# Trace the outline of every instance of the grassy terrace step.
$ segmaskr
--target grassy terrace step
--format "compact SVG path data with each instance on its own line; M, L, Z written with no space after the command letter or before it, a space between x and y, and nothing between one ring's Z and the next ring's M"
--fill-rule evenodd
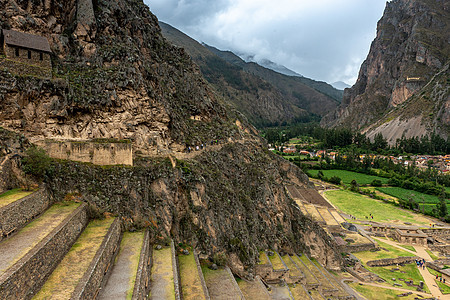
M143 246L144 236L145 232L125 232L121 241L119 253L116 257L112 271L106 285L102 290L99 296L99 299L131 299L133 292L140 258L141 250Z
M102 243L110 227L115 218L107 218L103 220L95 220L91 221L70 250L49 278L37 295L32 299L69 299L90 265Z
M321 295L319 291L315 290L309 290L310 295L313 300L324 300L325 298Z
M261 281L259 277L258 275L254 281L249 281L238 279L237 280L238 285L244 296L246 300L253 300L251 299L260 300L270 300L272 299L269 294L269 293Z
M338 289L338 293L335 295L344 296L348 296L348 294L344 289L343 287L334 276L327 271L324 267L313 258L311 260L324 275L330 282L334 287Z
M267 255L268 256L273 268L273 270L283 270L287 269L287 268L283 261L277 252L273 251L271 251L275 254L271 256Z
M293 261L296 265L302 272L305 276L307 286L308 285L315 285L320 283L318 281L309 268L307 268L300 258L296 255L295 255L291 257Z
M290 256L288 255L286 255L282 257L282 258L286 265L289 270L289 276L295 278L300 278L304 277L303 273L300 270L292 260Z
M3 193L4 194L0 194L0 208L1 208L14 202L20 199L33 193L33 191L25 191L21 189L14 189Z
M151 272L151 284L150 295L149 299L175 299L175 287L173 270L172 251L171 247L166 247L159 250L155 248L153 250L153 262Z
M327 225L335 226L339 226L339 224L335 219L330 213L327 208L323 207L317 207L317 209L322 216L325 221Z
M202 265L202 270L211 299L216 300L240 299L244 299L242 294L233 276L228 268L220 268L217 270L213 270L209 269L206 265Z
M330 209L330 212L337 221L337 222L341 223L346 221L345 220L336 210L332 209Z
M300 284L290 284L289 287L292 295L295 300L307 300L311 299L310 295L309 294L304 286Z
M71 202L72 203L59 203L55 204L50 208L41 216L23 228L16 234L8 239L5 240L0 243L0 275L2 274L28 253L34 247L46 236L69 216L80 204Z
M178 256L181 288L182 295L184 300L207 299L203 287L202 283L203 279L203 275L197 265L193 252L190 248L189 255L185 255L181 254Z
M315 207L314 205L310 204L305 204L305 207L306 209L313 219L319 222L323 222L323 220L319 213Z
M302 255L300 258L305 265L311 270L320 283L322 290L327 290L325 291L332 290L336 290L336 289L329 281L325 276L316 266L306 255Z

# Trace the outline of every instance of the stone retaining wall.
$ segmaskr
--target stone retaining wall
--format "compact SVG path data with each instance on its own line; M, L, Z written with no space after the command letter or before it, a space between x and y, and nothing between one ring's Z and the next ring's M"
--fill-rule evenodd
M0 299L30 299L34 294L38 292L48 277L56 267L84 229L88 222L87 208L87 204L82 204L67 218L40 242L31 250L0 277Z
M201 282L202 287L204 292L204 295L206 300L210 300L210 297L208 289L204 278L203 273L201 269L201 265L198 256L198 254L195 249L193 249L193 253L197 268L197 271L199 275Z
M107 142L85 141L65 141L47 140L44 142L40 142L40 146L44 148L50 157L59 159L63 159L91 163L98 165L133 165L133 159L132 144L124 142Z
M181 300L181 291L179 279L179 272L178 261L176 257L176 252L173 240L171 240L171 248L172 260L173 276L174 282L175 296L175 300Z
M51 205L51 201L44 187L41 189L0 209L0 241L8 236L22 227L34 218L43 212Z
M377 267L394 265L399 264L408 264L413 262L417 259L421 259L421 258L417 256L412 256L414 257L402 257L381 259L377 260L369 261L365 264L370 267Z
M149 285L152 262L151 257L152 248L150 245L150 237L148 229L145 233L143 244L140 255L140 258L138 266L138 270L136 276L135 284L132 297L132 300L136 300L147 299L150 289L150 283Z
M344 245L339 247L341 252L345 252L350 253L365 251L369 251L376 248L376 245L372 243L367 243L363 244L349 245Z
M71 299L84 299L88 300L95 299L103 282L104 276L112 266L114 258L118 251L122 232L119 218L116 218L110 227L102 243L88 269L80 281L72 294Z

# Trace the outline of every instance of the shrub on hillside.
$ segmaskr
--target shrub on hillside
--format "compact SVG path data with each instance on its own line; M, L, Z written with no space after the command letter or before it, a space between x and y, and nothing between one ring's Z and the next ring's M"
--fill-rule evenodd
M52 160L45 152L44 149L33 146L26 150L26 156L22 159L23 169L26 174L29 174L39 178L43 177L50 169Z
M371 186L377 187L381 187L382 186L382 182L380 180L376 179L375 179L371 182Z

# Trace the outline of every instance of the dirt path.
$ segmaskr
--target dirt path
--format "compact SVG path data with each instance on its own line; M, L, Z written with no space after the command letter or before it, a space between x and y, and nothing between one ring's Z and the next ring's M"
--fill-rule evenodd
M435 282L435 276L434 276L430 273L426 267L424 269L419 267L419 270L424 280L430 291L434 297L441 297L438 299L450 299L450 295L443 295L439 288ZM432 261L432 259L429 254L425 251L425 247L421 246L414 246L415 249L417 253L417 256L421 257L425 259L425 261Z
M131 283L136 276L137 271L136 260L138 262L144 237L142 232L136 232L134 233L127 233L124 237L120 246L120 251L115 262L110 276L105 287L101 291L98 299L102 300L117 299L127 299L128 295L133 292L134 285Z
M173 268L172 255L171 248L167 247L159 250L153 249L153 263L151 273L151 288L150 295L149 299L175 299Z
M434 276L426 269L419 268L419 271L423 278L425 283L434 297L441 297L438 299L450 299L450 295L443 295L434 280ZM425 247L419 246L414 245L416 252L410 250L405 248L401 247L401 244L395 242L388 239L381 241L385 243L422 258L426 261L432 261L432 259L429 255L425 250Z
M237 291L235 286L232 280L234 280L226 269L211 270L206 268L204 271L204 275L206 283L211 299L216 300L241 299L240 293Z
M34 247L78 207L78 205L71 205L69 206L65 206L59 207L55 206L51 208L40 217L25 227L16 234L0 243L0 275L4 272L20 259Z

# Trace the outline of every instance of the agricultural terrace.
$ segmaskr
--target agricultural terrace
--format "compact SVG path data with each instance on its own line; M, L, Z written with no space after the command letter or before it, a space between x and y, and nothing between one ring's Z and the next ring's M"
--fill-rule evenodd
M324 192L324 196L335 206L345 213L350 214L362 220L372 214L374 218L370 221L383 222L389 222L393 223L398 222L402 223L407 222L422 225L429 224L429 220L422 216L412 212L400 209L390 204L359 194L346 190L333 190Z
M364 174L345 170L321 170L325 177L330 178L334 176L341 178L342 182L346 184L350 184L355 179L357 183L361 185L367 185L371 183L374 179L380 180L383 184L387 184L388 178ZM308 173L313 176L316 177L319 170L308 170Z
M10 190L2 194L0 194L0 207L3 207L33 193L33 191L25 191L19 188L17 189Z
M434 195L431 195L419 192L398 187L378 187L377 190L385 194L407 201L411 198L419 204L420 209L421 211L423 206L423 212L430 212L436 205L439 201L438 196ZM448 199L447 202L448 209L450 210L450 199Z

